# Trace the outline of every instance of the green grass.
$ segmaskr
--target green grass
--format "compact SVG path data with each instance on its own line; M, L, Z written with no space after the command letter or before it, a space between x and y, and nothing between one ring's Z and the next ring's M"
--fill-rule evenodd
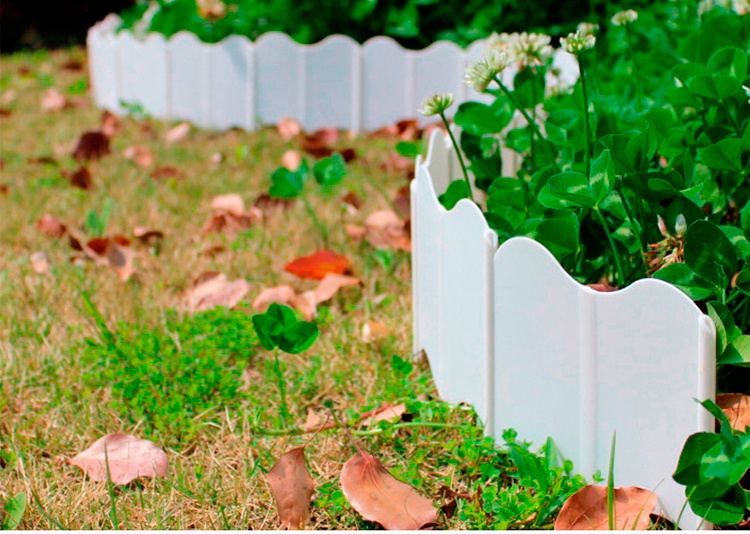
M6 112L0 130L2 166L0 208L0 511L19 493L25 493L27 505L19 528L234 529L270 529L278 527L272 496L264 477L281 453L310 439L297 431L310 409L351 422L352 439L378 456L393 473L441 506L441 487L472 495L440 518L443 528L549 528L563 499L583 483L548 454L529 456L525 448L499 449L484 435L471 408L444 404L437 397L426 360L411 357L410 256L404 252L381 251L347 238L344 223L360 224L369 212L390 207L390 197L406 183L405 174L391 175L380 168L397 141L344 137L339 145L355 147L359 155L340 184L327 191L311 186L303 193L327 231L331 249L350 258L363 287L346 289L317 311L320 336L310 350L297 355L279 355L292 424L281 421L279 387L272 353L261 348L251 326L251 302L263 288L287 282L301 291L315 286L283 272L286 262L321 248L321 238L302 201L268 214L267 220L233 236L200 233L214 195L238 192L248 204L267 188L285 150L297 148L297 141L283 141L272 127L254 132L193 130L187 140L169 146L162 139L172 124L150 119L126 118L112 142L112 154L88 165L96 187L88 192L71 187L62 172L79 168L70 156L70 145L82 132L98 128L100 116L85 93L86 73L61 69L69 59L86 60L82 49L3 56L0 60L0 105ZM108 490L65 462L104 434L118 430L151 439L168 450L170 475ZM370 529L377 526L364 520L345 502L337 479L342 465L355 452L348 433L339 428L320 432L306 449L309 466L317 485L311 528ZM130 234L137 224L165 232L159 248L137 247L134 278L124 283L107 267L75 262L67 239L48 238L35 228L35 221L48 212L84 236ZM212 270L249 281L252 290L234 310L219 308L196 314L186 313L185 292L197 275ZM125 148L136 144L150 147L158 165L178 168L184 176L156 183L145 170L120 155ZM368 426L358 422L359 415L386 402L407 404L409 421ZM54 87L83 104L51 114L40 111L39 102L46 88ZM362 341L361 329L369 320L383 323L392 334L369 344ZM359 215L346 214L338 199L349 190L365 201ZM47 275L33 272L30 255L44 251L51 265ZM211 245L224 247L213 256L200 253ZM211 161L216 152L225 156L222 164Z

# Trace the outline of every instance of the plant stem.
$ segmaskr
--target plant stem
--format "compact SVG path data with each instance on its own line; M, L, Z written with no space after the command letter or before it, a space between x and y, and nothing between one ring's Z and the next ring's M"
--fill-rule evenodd
M328 249L328 232L326 228L322 223L317 216L308 199L303 194L301 197L306 209L312 220L314 225L322 237L324 248Z
M279 352L278 348L274 348L274 372L277 377L281 400L280 413L282 419L282 423L285 424L291 415L289 411L286 396L286 389L283 374L280 365L278 352Z
M622 267L620 256L613 238L610 231L606 220L603 214L599 208L595 206L594 211L597 215L603 227L613 254L615 263L617 276L623 285L625 282L624 273ZM616 286L618 284L614 283L612 284ZM614 279L613 282L617 282Z
M450 125L444 113L442 110L439 114L445 126L453 146L458 158L469 193L471 199L473 199L471 183L469 179L468 172L462 153L450 127Z
M535 145L534 134L533 129L529 125L530 140L531 158L532 164L536 162L535 152ZM532 76L532 102L535 104L537 96L536 93L536 85L534 76ZM536 104L531 108L531 115L535 125L536 123L537 116L536 113ZM529 67L532 69L532 73L536 76L536 71L534 67Z
M578 59L582 92L584 108L584 137L585 143L584 154L585 176L589 182L591 178L590 173L590 147L591 143L590 139L589 110L588 94L586 81L585 70L581 56L576 56Z
M546 155L553 167L556 173L560 173L561 171L556 161L548 142L541 134L535 121L531 118L527 112L520 104L512 93L507 88L497 76L493 78L499 86L501 90L508 98L512 104L525 118L542 144Z
M629 23L624 25L627 38L631 59L633 69L633 73L636 97L636 109L640 112L642 101L642 88L640 78L639 70L636 63L635 56L635 51L633 45Z
M643 253L648 252L648 247L643 229L637 222L633 215L631 207L627 198L621 188L617 186L616 190L625 210L627 216L638 238ZM645 256L644 258L644 265L645 263Z
M607 503L608 525L610 531L616 529L616 522L614 504L615 504L614 485L614 473L615 453L616 433L613 432L610 454L608 479L607 486Z

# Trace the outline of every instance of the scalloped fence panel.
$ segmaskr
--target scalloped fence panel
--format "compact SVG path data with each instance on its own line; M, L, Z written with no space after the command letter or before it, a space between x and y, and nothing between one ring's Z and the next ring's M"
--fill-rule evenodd
M685 503L684 487L671 480L681 449L690 433L713 430L713 418L695 401L715 398L715 326L681 290L656 279L643 279L622 290L604 294L575 282L544 247L529 238L515 237L497 247L497 239L474 204L464 199L447 212L436 199L453 179L461 179L450 142L438 131L431 137L427 158L418 158L416 175L411 185L413 254L414 349L425 351L440 396L449 402L472 402L490 434L500 441L504 429L515 428L519 438L540 445L550 436L577 471L590 479L597 471L606 477L612 436L616 432L615 477L616 486L640 486L658 493L664 515L676 521ZM682 514L681 528L698 528L702 521L687 508Z
M128 31L116 32L121 20L114 14L89 29L87 40L90 70L95 102L100 107L120 114L137 105L153 117L192 121L198 126L223 129L236 126L251 129L262 124L274 124L284 117L295 118L307 130L334 127L358 131L375 129L417 116L416 111L425 97L435 93L453 92L458 103L469 100L488 102L489 96L476 93L462 82L467 65L482 57L483 41L476 42L464 51L452 42L440 41L423 50L406 50L388 37L376 37L361 45L349 37L335 34L314 45L297 45L287 34L268 32L253 42L243 36L231 36L216 44L203 43L193 34L181 31L168 39L153 32L141 40ZM552 66L562 66L568 80L577 78L577 65L568 54L558 49ZM509 70L502 76L512 86L513 72ZM458 106L454 106L447 115L452 116Z

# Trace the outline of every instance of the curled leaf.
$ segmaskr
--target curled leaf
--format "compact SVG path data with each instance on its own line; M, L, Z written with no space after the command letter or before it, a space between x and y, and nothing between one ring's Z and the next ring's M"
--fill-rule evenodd
M346 499L365 519L379 523L388 530L415 530L437 522L437 510L430 500L418 494L414 488L392 476L377 458L367 453L360 451L347 461L342 470L340 478L342 490Z
M140 477L147 477L166 476L168 469L168 461L165 452L151 441L140 439L134 436L121 433L113 433L105 436L97 440L87 449L68 461L69 464L80 468L93 480L102 482L107 481L107 463L109 467L109 477L113 484L125 485Z
M187 293L187 306L190 311L195 312L203 311L218 306L225 306L231 308L238 304L250 289L248 282L242 279L231 281L227 279L226 275L214 272L202 273L194 282L194 286Z

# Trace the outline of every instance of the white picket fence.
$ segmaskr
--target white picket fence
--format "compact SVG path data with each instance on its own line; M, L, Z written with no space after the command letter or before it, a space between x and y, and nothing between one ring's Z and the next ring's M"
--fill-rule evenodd
M712 417L693 399L715 398L715 326L685 294L667 283L653 279L640 280L625 289L610 293L599 293L574 281L544 247L529 238L516 237L500 246L476 204L463 199L449 212L437 200L450 181L461 177L456 154L442 133L436 131L430 141L428 156L417 160L416 178L411 183L414 351L425 349L439 394L447 401L472 403L490 435L500 439L503 429L517 429L519 438L540 445L550 436L579 473L590 476L597 471L607 476L611 437L616 430L615 480L618 486L639 486L656 491L666 516L676 520L686 500L683 488L671 479L686 438L694 432L714 430ZM687 508L680 523L683 528L697 528L701 521Z
M406 50L388 37L376 37L360 45L347 36L335 35L313 45L299 45L285 34L273 32L262 35L255 43L242 36L231 36L215 44L202 43L193 33L181 32L166 40L162 34L150 33L141 41L128 31L114 33L121 20L115 15L111 15L90 29L87 38L90 72L96 104L101 108L120 113L126 111L120 103L138 104L153 117L186 120L203 127L222 129L236 126L251 130L261 124L275 124L284 117L296 118L307 130L335 127L358 131L375 129L414 116L423 98L434 93L454 93L457 102L487 99L462 83L467 64L482 58L484 43L480 40L464 51L452 42L438 42L421 51ZM575 58L559 49L552 65L562 72L560 79L567 84L575 83L578 72ZM512 82L514 70L508 69L503 75L507 84ZM550 76L550 84L558 81Z

